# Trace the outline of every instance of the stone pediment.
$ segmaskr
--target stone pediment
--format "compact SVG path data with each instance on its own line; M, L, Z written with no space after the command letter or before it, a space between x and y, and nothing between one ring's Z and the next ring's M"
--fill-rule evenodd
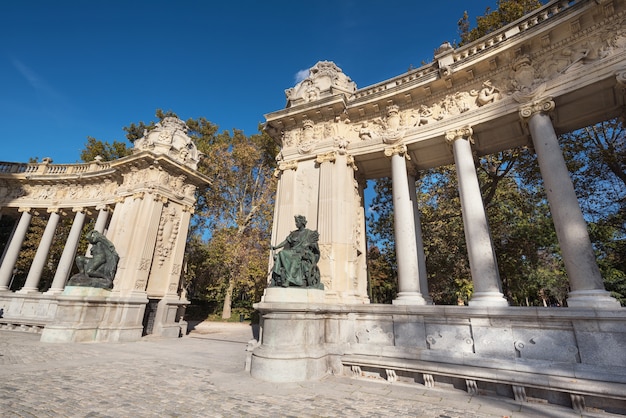
M357 89L356 84L338 67L331 61L320 61L313 66L309 71L309 76L297 84L292 88L287 89L285 92L287 100L287 108L297 105L312 102L327 97L340 94L350 97Z

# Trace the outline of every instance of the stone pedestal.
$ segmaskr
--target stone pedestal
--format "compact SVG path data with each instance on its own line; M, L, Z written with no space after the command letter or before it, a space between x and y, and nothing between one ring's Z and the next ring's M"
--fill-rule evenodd
M264 294L261 300L262 302L271 303L324 303L324 291L317 289L294 288L270 287L265 289Z
M41 342L80 342L103 341L115 342L122 341L135 341L141 338L143 329L142 322L143 313L147 299L137 298L123 298L111 297L111 291L106 289L85 287L66 286L63 294L57 297L58 305L54 320L43 329L41 338Z
M323 346L324 336L324 321L319 317L305 313L303 309L298 311L262 314L261 329L261 345L254 350L251 360L250 370L253 377L266 381L275 382L293 382L309 380L318 380L326 374L327 368L327 352ZM275 305L262 303L258 305Z

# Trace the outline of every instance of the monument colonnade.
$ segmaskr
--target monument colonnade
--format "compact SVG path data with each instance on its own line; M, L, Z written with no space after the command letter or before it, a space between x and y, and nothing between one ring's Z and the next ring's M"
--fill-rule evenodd
M59 208L55 207L38 209L45 210L49 215L45 229L38 246L27 276L24 286L17 290L22 293L38 292L43 270L49 254L59 221L62 217L62 213L73 212L74 216L70 230L63 247L63 251L55 272L53 280L46 293L61 293L63 290L72 270L83 227L91 210L95 209L98 214L93 229L104 234L112 210L106 204L92 207ZM33 218L33 212L38 213L37 209L20 207L16 211L21 214L18 221L14 225L8 243L5 247L0 268L0 291L8 291L21 248Z
M287 234L293 216L302 212L319 229L322 254L320 267L328 301L367 302L360 283L367 280L363 261L364 223L361 219L364 180L388 176L392 181L399 292L394 304L429 304L423 249L414 185L410 178L421 170L452 163L456 166L468 257L474 289L470 305L506 306L490 232L474 163L474 157L525 145L536 152L570 282L572 305L616 306L616 302L604 289L583 218L557 139L557 131L566 132L621 115L624 102L621 57L623 53L620 14L615 16L616 1L608 1L594 6L579 2L554 1L523 19L457 51L445 42L435 52L434 63L362 90L332 62L320 62L311 68L309 77L286 91L287 108L267 115L266 129L282 146L277 173L280 178L274 229L275 240ZM335 165L332 181L327 185L325 165ZM617 30L616 35L603 41L610 26ZM345 272L353 278L346 281L339 272ZM348 165L341 164L337 155L342 155ZM350 249L348 237L357 243ZM601 19L608 21L600 30ZM349 267L337 270L345 262Z
M107 341L134 340L147 333L177 338L186 326L182 316L188 301L181 277L187 234L195 202L195 190L210 184L209 180L196 170L201 155L187 134L187 126L180 119L167 117L133 143L132 155L106 163L98 158L91 163L54 165L49 158L40 163L0 163L0 207L6 218L19 213L6 240L0 270L0 306L4 313L0 325L12 329L20 327L42 332L42 339L49 341ZM82 234L88 221L94 222L89 229L99 232L115 247L119 260L111 289L98 289L73 285L67 286ZM23 285L13 293L11 285L22 246L35 217L47 214L47 220ZM74 215L57 262L50 261L50 250L62 217ZM50 287L40 292L42 274L46 266L53 272ZM87 257L92 256L88 245Z
M310 69L308 77L286 91L286 108L265 115L267 131L281 147L276 174L279 178L272 236L274 246L293 228L293 216L304 215L319 233L320 259L318 263L324 290L268 287L256 308L261 314L261 341L254 347L249 367L253 376L267 381L293 381L317 379L328 373L421 384L429 388L441 383L467 388L468 392L495 391L525 402L527 396L548 399L582 411L588 405L625 412L626 394L626 312L604 287L585 223L558 141L558 135L622 116L626 103L626 0L553 0L524 17L459 49L445 42L436 49L433 62L361 89L333 62L321 61ZM475 166L475 158L517 148L535 152L570 285L566 309L509 306L502 292L502 283ZM467 253L474 290L468 306L430 305L415 178L423 171L453 163L456 171ZM391 305L368 303L363 190L367 179L391 178L399 294Z

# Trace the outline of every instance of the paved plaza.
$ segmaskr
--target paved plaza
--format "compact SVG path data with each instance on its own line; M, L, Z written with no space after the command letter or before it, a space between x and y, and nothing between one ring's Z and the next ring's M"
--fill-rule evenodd
M134 343L89 343L61 344L41 343L37 334L12 331L0 331L0 414L3 418L16 417L440 417L572 417L581 416L570 409L538 402L519 403L509 399L487 396L471 396L463 391L450 388L426 388L419 384L393 383L331 375L320 381L288 384L267 383L253 379L245 370L246 344L252 337L252 327L242 323L226 324L206 322L198 325L189 335L179 339L146 338ZM589 412L582 416L603 417L612 415Z

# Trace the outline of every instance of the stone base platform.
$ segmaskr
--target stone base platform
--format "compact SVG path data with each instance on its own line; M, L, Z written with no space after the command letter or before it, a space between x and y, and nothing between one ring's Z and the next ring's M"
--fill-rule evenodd
M356 378L379 379L389 382L402 381L433 387L449 385L461 387L471 394L492 393L508 396L517 400L540 399L582 411L586 407L611 406L612 411L626 412L626 309L490 307L308 304L263 301L255 306L262 316L259 346L252 353L250 372L253 377L270 382L291 382L320 379L327 374L348 375Z
M140 339L143 331L142 321L147 298L143 297L116 297L111 295L111 291L107 289L76 286L67 286L62 294L57 297L58 304L55 319L42 330L41 342L80 342L103 341L113 342L124 341L135 341Z

